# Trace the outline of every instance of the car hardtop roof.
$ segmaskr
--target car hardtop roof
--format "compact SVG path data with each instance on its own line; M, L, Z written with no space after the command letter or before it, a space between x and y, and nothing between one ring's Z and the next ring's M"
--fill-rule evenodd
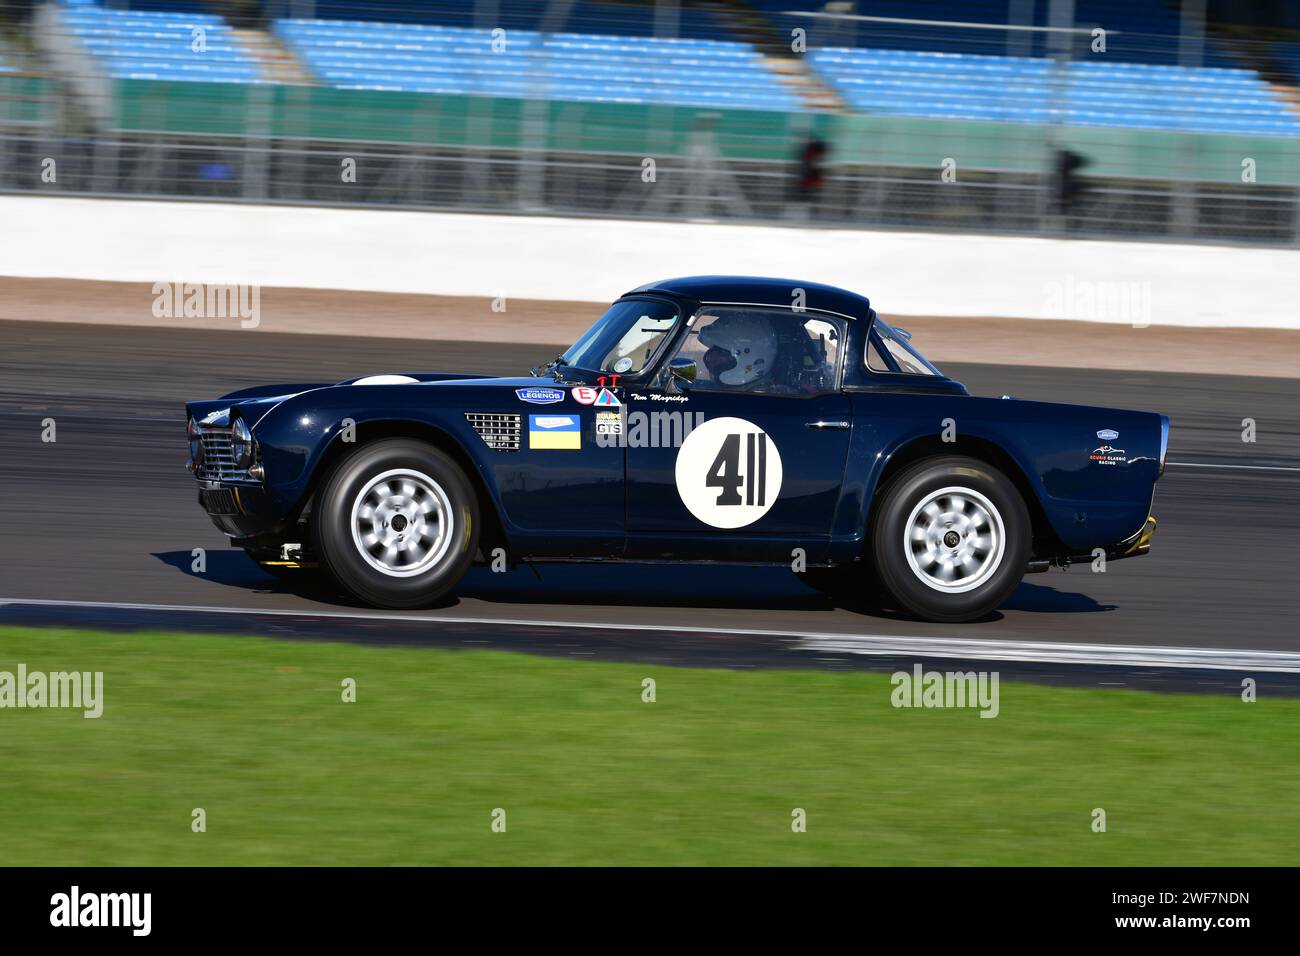
M629 296L644 293L656 293L703 303L725 303L767 305L789 307L796 303L796 290L803 290L804 298L802 304L807 309L824 311L865 319L870 316L870 302L866 297L834 286L813 282L775 278L712 275L675 278L648 283L625 294Z

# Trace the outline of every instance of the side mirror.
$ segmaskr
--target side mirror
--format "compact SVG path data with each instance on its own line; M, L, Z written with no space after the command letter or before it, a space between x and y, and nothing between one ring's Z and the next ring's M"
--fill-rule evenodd
M671 381L689 385L695 383L697 376L697 364L693 359L678 357L670 360L668 370Z

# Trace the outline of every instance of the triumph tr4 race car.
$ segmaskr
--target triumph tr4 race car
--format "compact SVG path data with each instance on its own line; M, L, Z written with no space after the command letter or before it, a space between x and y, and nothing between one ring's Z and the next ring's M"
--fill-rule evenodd
M814 587L848 599L870 594L928 620L951 622L980 619L1006 600L1026 573L1076 561L1145 555L1154 526L1149 507L1166 458L1170 422L1163 414L972 395L922 356L905 332L878 319L866 297L825 285L760 278L696 277L650 283L619 298L569 350L525 377L402 371L330 383L266 385L187 405L190 460L201 504L219 529L269 571L282 575L316 568L360 601L388 609L426 606L453 590L475 559L504 565L556 561L699 562L790 566Z

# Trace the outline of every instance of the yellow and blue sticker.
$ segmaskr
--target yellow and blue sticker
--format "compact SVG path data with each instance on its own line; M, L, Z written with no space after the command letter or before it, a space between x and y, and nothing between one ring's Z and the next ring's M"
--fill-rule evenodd
M581 448L581 424L578 414L529 414L529 448L549 450L575 450Z

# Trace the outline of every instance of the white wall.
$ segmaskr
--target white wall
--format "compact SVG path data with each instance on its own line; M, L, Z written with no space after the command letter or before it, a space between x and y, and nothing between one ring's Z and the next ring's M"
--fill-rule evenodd
M0 197L0 275L122 281L247 282L267 286L591 301L606 301L649 280L701 273L772 275L843 286L868 295L879 310L892 316L918 315L1088 319L1124 323L1300 329L1300 250L768 227L285 207L34 197Z

